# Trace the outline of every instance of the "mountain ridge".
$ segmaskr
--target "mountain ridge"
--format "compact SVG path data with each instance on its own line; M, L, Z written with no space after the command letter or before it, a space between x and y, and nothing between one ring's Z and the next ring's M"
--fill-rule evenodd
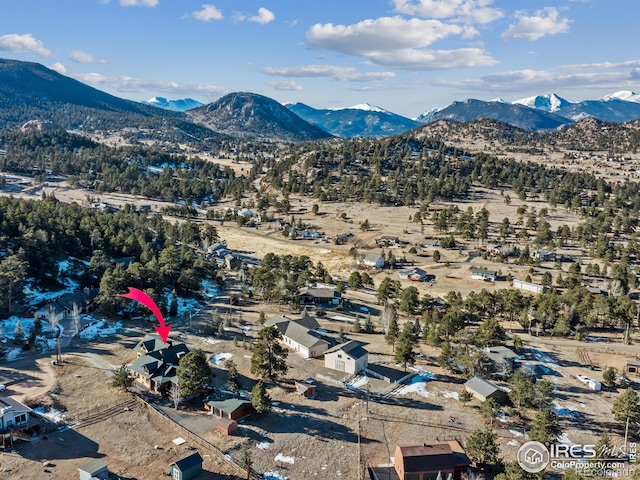
M234 92L226 95L214 102L199 108L190 110L186 113L193 121L216 131L241 138L251 139L297 141L315 140L332 137L332 135L318 127L309 123L278 102L268 97L250 92Z

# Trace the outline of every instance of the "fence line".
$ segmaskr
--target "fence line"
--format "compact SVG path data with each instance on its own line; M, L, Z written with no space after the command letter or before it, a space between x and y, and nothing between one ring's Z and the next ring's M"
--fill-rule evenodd
M192 442L207 450L219 458L223 460L235 470L237 475L239 475L243 478L249 478L253 480L262 480L262 477L252 471L250 478L248 472L229 457L221 450L217 447L193 432L176 422L154 406L143 399L136 395L134 398L142 405L146 407L148 411L154 414L155 416L171 426Z

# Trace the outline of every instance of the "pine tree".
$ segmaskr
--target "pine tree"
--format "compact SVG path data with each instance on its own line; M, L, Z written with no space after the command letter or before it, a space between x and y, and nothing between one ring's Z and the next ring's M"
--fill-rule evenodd
M606 386L611 387L615 386L616 380L616 371L613 367L608 367L603 374L603 382Z
M397 314L391 317L387 333L385 337L387 344L392 345L395 352L395 347L397 339L398 339L399 331L398 319Z
M182 395L186 398L197 396L202 396L208 392L212 376L211 367L208 362L205 354L201 349L197 349L190 352L180 359L178 367L176 371L180 386Z
M237 394L240 389L238 381L238 372L236 363L230 359L223 364L227 370L228 374L227 387L230 392Z
M356 317L352 326L352 332L355 333L360 333L362 330L362 325L361 325L359 317Z
M465 441L465 445L466 451L470 458L476 462L482 468L494 465L498 462L498 456L500 449L497 440L497 435L491 429L487 428L482 430L476 430L469 435Z
M252 405L255 411L260 414L270 412L272 408L271 399L263 383L259 381L252 390L251 395L251 399Z
M616 421L625 422L629 419L629 425L632 426L640 423L640 412L639 397L635 390L631 388L627 388L615 401L613 407L612 412Z
M479 412L486 422L492 425L501 410L497 402L494 398L488 398L480 405Z
M132 376L128 366L125 364L123 364L113 372L112 383L111 382L112 387L128 391L133 384L134 380Z
M21 324L19 320L16 323L14 330L14 343L21 346L24 341L24 336L25 334Z
M345 335L345 331L343 326L341 326L338 333L337 340L338 344L340 344L344 343L348 341L347 337Z
M259 315L258 323L261 325L264 325L266 321L266 315L264 311L261 311Z
M396 363L401 363L406 372L407 365L413 365L415 361L415 356L413 350L417 343L417 337L415 333L414 325L410 322L406 322L403 327L398 337L395 352L395 359Z
M178 313L178 305L177 294L175 290L173 290L171 294L170 303L169 316L176 316Z
M541 442L547 446L556 440L560 433L560 428L558 424L558 418L556 413L546 407L536 412L529 435L530 440Z
M370 314L365 321L364 328L365 332L369 334L374 333L375 331L375 326L372 320Z
M272 326L261 329L255 342L251 362L251 373L264 380L275 380L279 375L287 373L288 368L286 362L288 351L279 342L281 335L277 328Z

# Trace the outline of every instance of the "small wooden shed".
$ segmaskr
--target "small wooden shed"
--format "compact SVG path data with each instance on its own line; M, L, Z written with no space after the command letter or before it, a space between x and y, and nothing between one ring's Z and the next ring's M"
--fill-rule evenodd
M307 398L314 398L317 393L317 385L313 384L302 381L296 381L295 384L296 392L301 395Z
M203 471L202 465L203 459L199 453L195 452L187 457L177 461L171 465L171 478L175 480L191 480L197 478Z
M216 430L225 435L231 435L234 431L238 429L238 425L236 421L225 417L221 417L216 420L215 425L215 430Z

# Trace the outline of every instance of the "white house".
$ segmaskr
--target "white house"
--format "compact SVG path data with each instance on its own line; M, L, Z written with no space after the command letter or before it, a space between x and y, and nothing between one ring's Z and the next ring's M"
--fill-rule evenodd
M371 267L376 269L380 269L384 267L385 263L385 258L379 253L368 253L361 259L359 263L367 267Z
M0 430L4 431L9 430L20 430L28 427L33 423L31 415L33 411L32 409L11 397L0 397ZM35 418L35 424L39 423Z
M473 279L487 281L491 282L495 281L497 273L498 272L490 270L482 269L472 269L472 273L471 278Z
M325 362L325 367L331 369L352 374L356 374L362 371L368 364L368 352L358 342L352 340L336 346L326 351L324 356Z
M536 293L544 293L545 287L542 285L532 283L516 279L513 279L513 285L514 287L522 290L531 292Z
M267 321L267 326L275 326L280 332L282 336L282 343L304 358L313 358L321 356L329 347L329 343L323 339L321 335L315 331L320 327L314 317L306 317L296 320L291 319L285 316L276 316Z

